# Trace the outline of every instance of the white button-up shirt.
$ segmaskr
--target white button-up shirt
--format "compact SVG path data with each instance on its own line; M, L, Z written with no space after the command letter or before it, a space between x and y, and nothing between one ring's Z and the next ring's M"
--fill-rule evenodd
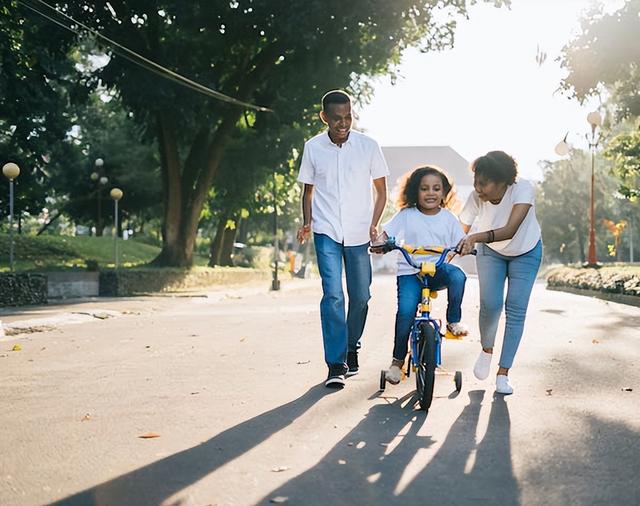
M380 147L375 140L359 132L351 131L347 141L340 147L332 142L327 131L310 139L305 143L298 180L302 183L315 186L312 201L312 229L314 233L325 234L335 241L346 246L362 245L369 242L369 230L373 213L372 180L387 176L389 171Z

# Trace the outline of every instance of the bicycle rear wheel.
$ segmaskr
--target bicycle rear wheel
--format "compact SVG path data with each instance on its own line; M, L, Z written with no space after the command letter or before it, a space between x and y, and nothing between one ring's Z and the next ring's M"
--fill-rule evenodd
M418 343L418 357L416 375L416 385L418 398L421 409L428 411L432 402L435 378L436 362L436 350L437 346L436 339L436 333L434 327L428 323L425 322L420 324L420 339Z

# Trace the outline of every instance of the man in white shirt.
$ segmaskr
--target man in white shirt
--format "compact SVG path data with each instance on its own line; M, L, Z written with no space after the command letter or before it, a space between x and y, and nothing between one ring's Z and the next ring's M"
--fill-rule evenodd
M386 203L386 179L388 169L380 148L376 141L361 133L352 130L351 98L346 92L336 90L323 95L320 118L329 129L305 142L298 181L304 184L303 199L303 225L298 232L298 240L302 243L313 232L319 271L322 279L323 297L320 306L325 358L329 371L325 386L333 388L342 388L345 383L345 376L358 373L358 351L367 315L372 273L368 246L378 236L377 227ZM345 318L345 299L342 287L343 262L349 300L347 313ZM375 189L375 204L372 199L372 188Z

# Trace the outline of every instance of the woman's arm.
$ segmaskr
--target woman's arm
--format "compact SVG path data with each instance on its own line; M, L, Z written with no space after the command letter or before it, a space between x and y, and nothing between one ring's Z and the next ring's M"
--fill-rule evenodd
M476 243L488 243L510 239L514 236L525 218L532 204L518 203L513 206L508 220L506 225L498 229L480 232L472 234L462 239L458 245L462 255L467 254L473 250ZM470 227L469 225L463 224L463 230L467 233Z

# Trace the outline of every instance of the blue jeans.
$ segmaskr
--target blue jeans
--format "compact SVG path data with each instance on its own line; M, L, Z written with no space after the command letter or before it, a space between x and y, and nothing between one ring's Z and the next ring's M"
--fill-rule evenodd
M417 311L417 306L421 299L421 293L423 286L417 275L402 275L397 277L397 294L398 306L395 327L395 339L393 357L399 360L404 360L408 351L408 339ZM461 321L461 305L465 289L466 275L459 267L451 264L443 264L438 269L429 283L430 289L437 290L447 288L448 296L447 319L448 323L456 323Z
M371 262L368 250L369 244L347 247L323 234L314 234L314 241L319 271L322 281L323 295L320 306L322 332L324 345L325 360L328 365L345 364L347 351L355 351L359 348L368 310L368 302L370 298L370 286L372 278ZM345 270L348 299L348 311L345 318L345 298L342 285L343 262Z
M541 263L542 253L542 244L540 240L535 247L527 253L513 257L501 255L483 244L478 244L476 260L480 291L480 301L479 324L482 348L493 348L500 316L505 305L506 321L504 339L499 366L505 368L511 368L523 333L525 318L531 292ZM508 280L507 288L506 303L504 297L505 280Z

